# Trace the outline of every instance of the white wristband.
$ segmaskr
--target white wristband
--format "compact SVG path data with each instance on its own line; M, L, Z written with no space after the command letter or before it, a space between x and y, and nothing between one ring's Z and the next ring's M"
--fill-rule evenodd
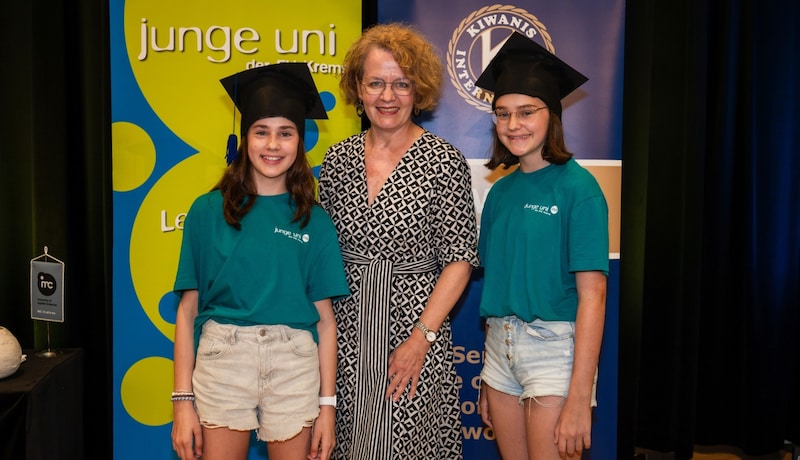
M324 405L336 407L336 396L327 396L325 397L319 397L319 405L322 406Z

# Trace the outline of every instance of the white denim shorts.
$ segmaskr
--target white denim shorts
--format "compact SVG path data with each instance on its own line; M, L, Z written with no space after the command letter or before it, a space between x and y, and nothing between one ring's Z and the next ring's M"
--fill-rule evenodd
M230 429L247 431L257 429L257 439L268 442L288 440L301 432L304 427L311 427L319 412L319 394L320 382L318 348L310 332L281 325L241 326L222 324L209 320L204 324L199 341L192 381L198 415L202 424L207 427L226 427Z
M514 316L486 318L488 327L485 344L485 360L481 375L482 381L498 391L519 397L520 403L525 399L546 396L559 396L567 398L574 358L574 337L575 323L563 321L545 321L538 319L528 323ZM596 406L596 391L597 373L596 371L591 406Z

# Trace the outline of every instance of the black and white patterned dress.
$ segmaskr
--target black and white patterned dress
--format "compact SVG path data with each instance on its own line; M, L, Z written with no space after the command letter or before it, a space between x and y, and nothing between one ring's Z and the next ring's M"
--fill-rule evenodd
M320 200L336 225L345 263L345 270L352 295L334 302L339 338L337 389L337 444L332 458L339 460L384 460L397 459L456 460L462 458L460 403L453 357L451 325L447 319L440 329L440 337L431 347L426 357L415 397L409 402L406 392L399 402L385 401L389 353L409 337L445 264L456 261L467 261L474 266L478 266L475 212L469 167L461 152L441 138L425 130L405 154L373 202L369 206L364 156L365 132L357 134L331 147L326 154L320 174Z

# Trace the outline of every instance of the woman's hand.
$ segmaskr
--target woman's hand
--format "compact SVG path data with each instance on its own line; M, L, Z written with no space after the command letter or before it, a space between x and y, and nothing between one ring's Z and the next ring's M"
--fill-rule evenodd
M412 333L410 337L396 349L391 354L388 361L389 365L388 371L389 379L385 396L386 399L391 399L396 402L400 399L405 389L409 388L408 398L412 400L415 395L421 372L430 344L423 338L421 334Z

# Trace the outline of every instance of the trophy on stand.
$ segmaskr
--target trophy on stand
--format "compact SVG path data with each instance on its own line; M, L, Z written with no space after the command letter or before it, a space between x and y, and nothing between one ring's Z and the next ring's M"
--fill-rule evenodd
M50 336L50 322L64 322L64 275L65 263L49 254L46 245L43 254L31 259L31 319L47 322L47 349L36 353L36 356L47 357L55 357L58 353L51 349Z

